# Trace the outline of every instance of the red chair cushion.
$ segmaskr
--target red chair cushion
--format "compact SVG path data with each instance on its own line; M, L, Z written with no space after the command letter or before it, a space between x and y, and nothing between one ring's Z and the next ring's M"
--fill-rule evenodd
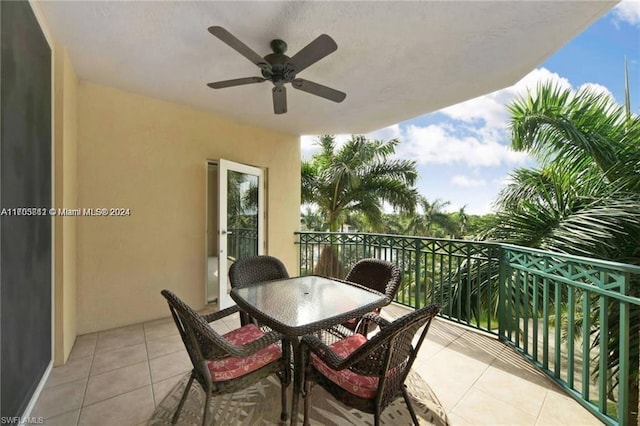
M361 317L359 318L355 318L347 320L347 321L342 325L351 330L355 330L358 324L362 318ZM380 313L380 308L378 308L373 311L374 314L379 315Z
M272 344L245 358L239 358L231 357L218 360L208 361L208 367L213 381L224 381L239 377L254 371L280 358L282 354L281 349L277 344ZM263 336L264 334L255 324L250 324L232 331L223 336L231 343L238 346L254 341Z
M313 366L322 374L334 383L352 394L365 398L371 398L375 397L378 385L378 377L363 376L346 369L339 371L334 370L327 366L316 354L311 354L311 361ZM346 357L362 345L367 342L366 337L360 334L355 334L335 343L330 346L334 353L342 357Z

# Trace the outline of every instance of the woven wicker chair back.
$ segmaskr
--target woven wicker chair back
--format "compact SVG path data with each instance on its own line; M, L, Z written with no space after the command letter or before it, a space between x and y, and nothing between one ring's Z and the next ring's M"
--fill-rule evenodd
M401 280L401 273L399 268L395 265L385 260L371 258L360 260L354 265L346 276L345 280L350 281L385 294L390 301L394 299L399 287Z
M440 305L433 304L422 308L398 319L385 327L351 355L355 361L350 368L354 372L367 376L377 376L379 380L379 394L384 406L391 402L398 394L410 370L430 327L432 320L440 310ZM419 334L418 340L413 339Z
M229 279L232 287L244 286L260 282L275 280L290 277L283 263L278 259L274 257L265 255L253 256L240 259L234 262L229 269Z

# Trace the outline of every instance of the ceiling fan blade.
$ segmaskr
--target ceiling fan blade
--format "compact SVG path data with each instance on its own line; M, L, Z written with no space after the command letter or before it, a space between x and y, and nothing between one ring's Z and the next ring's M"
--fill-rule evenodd
M288 60L288 64L293 66L297 74L309 66L333 52L337 50L337 45L331 37L325 34L322 34Z
M292 86L296 89L301 90L314 95L319 96L324 98L338 103L343 101L346 97L346 93L319 84L314 82L302 79L294 79L292 82Z
M208 83L207 86L214 89L218 89L236 86L249 84L256 83L260 83L265 81L265 79L260 77L245 77L247 78L242 78L223 81Z
M275 114L283 114L287 112L287 108L286 89L284 86L277 86L272 89L273 97L273 105Z
M230 33L225 29L219 26L212 26L207 29L211 34L215 36L262 69L270 70L271 66L258 54Z

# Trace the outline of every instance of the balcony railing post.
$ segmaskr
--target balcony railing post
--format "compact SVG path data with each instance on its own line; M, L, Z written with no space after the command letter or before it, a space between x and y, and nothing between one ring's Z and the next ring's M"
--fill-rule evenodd
M507 275L509 272L509 265L507 249L501 246L499 249L499 280L498 303L498 335L500 340L506 340L506 332L505 328L506 322L506 309L505 305L506 301L506 289Z
M419 309L421 306L421 302L420 298L421 288L420 281L421 283L421 254L423 247L423 240L417 237L414 241L415 263L414 276L415 280L414 293L414 301L415 309Z
M619 301L619 331L620 335L619 350L618 403L618 422L623 425L629 424L630 417L633 417L633 424L637 424L638 399L637 396L637 369L638 361L634 362L630 358L630 344L639 344L630 331L630 303ZM619 292L626 295L628 292L631 276L627 273ZM633 396L629 394L630 390L636 393ZM630 371L632 365L636 371ZM634 306L637 311L638 306Z
M362 246L363 258L367 258L370 257L369 252L370 252L369 247L369 238L368 234L363 234L363 240Z
M638 352L639 338L637 328L630 325L640 323L640 305L620 301L620 344L619 387L618 391L620 424L638 424L639 420L640 382L639 384L640 360ZM626 273L621 292L632 296L637 299L640 291L640 275Z

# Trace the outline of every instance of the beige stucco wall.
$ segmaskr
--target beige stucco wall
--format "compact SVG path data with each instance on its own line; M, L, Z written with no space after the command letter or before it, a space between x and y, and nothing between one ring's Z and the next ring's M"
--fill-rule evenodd
M268 214L267 236L269 253L282 259L291 271L295 271L297 259L293 233L299 226L300 178L299 163L299 137L239 123L211 113L81 81L78 88L78 206L86 208L130 208L131 215L127 217L78 217L77 271L78 289L78 333L82 334L166 316L169 311L159 291L169 288L197 309L205 305L205 250L206 160L221 158L266 168L268 176L267 208Z
M63 46L56 45L54 51L54 180L55 208L77 208L77 89L78 81L66 51ZM76 308L76 298L77 286L76 277L77 239L76 232L77 218L56 216L54 220L55 235L54 246L55 278L54 282L55 314L54 327L55 331L54 358L54 365L60 365L66 362L75 340L77 327Z

